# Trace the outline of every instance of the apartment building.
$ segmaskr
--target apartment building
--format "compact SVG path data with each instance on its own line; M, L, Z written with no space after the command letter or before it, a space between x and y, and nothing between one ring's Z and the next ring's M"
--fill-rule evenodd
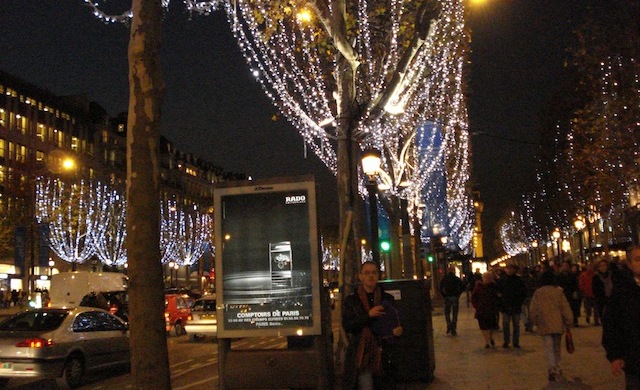
M49 261L54 255L46 246L46 240L37 238L40 232L34 217L35 182L37 177L48 176L75 179L97 180L124 189L126 180L126 113L110 118L105 110L96 103L83 96L60 96L0 71L0 289L23 289L24 279L30 265L34 266L33 273L37 285L40 276L51 272ZM230 173L191 154L180 151L167 139L163 137L160 144L160 157L162 196L166 198L175 196L183 205L196 205L213 213L213 185L221 180L242 179L243 175ZM75 168L68 171L61 167L68 157L75 161ZM55 266L64 269L65 265L58 261Z

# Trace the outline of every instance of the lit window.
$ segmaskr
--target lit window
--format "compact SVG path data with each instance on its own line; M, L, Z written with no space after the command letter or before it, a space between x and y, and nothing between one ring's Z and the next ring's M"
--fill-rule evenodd
M26 162L26 156L27 150L26 146L21 145L17 145L16 152L16 161L22 162Z
M78 151L79 147L79 139L76 137L72 137L71 142L71 149L75 151Z
M46 130L45 126L43 124L39 123L37 126L36 133L37 138L44 142L45 138L45 134Z

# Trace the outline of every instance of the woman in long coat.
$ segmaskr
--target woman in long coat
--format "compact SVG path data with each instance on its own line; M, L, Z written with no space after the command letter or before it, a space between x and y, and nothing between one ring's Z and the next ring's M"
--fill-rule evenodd
M530 309L530 313L531 319L538 332L543 336L543 346L548 368L548 380L555 381L557 377L563 373L560 368L561 346L561 337L573 322L573 315L568 301L562 289L557 286L555 276L552 271L546 271L540 276L540 280L541 287L536 290L532 298Z
M498 328L498 323L497 319L499 314L498 293L495 282L494 273L487 272L482 275L482 281L477 283L471 297L473 307L476 308L475 317L478 321L479 326L485 342L485 348L495 347L495 343L493 339L493 334Z

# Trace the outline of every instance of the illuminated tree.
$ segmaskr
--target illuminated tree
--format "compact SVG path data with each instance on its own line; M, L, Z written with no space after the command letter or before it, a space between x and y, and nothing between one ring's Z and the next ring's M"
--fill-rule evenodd
M212 219L210 215L200 212L195 206L193 209L185 211L181 210L178 212L177 219L176 249L173 258L178 264L188 266L198 261L203 254L211 241L212 233Z
M127 262L127 254L124 245L126 234L126 200L119 192L114 189L110 189L105 185L97 186L97 190L103 193L102 199L103 203L98 206L100 211L99 214L103 219L98 222L105 228L97 230L92 239L93 244L95 247L95 253L102 263L112 266L123 265Z
M161 203L160 210L160 223L160 236L159 247L161 255L161 263L165 264L177 258L178 246L177 248L179 229L179 212L174 198Z
M83 263L95 253L95 248L93 244L93 237L103 234L106 226L101 223L104 218L100 205L104 204L104 195L97 184L83 181L68 183L58 180L38 180L36 187L36 217L39 223L47 223L49 227L49 246L61 259L71 263L74 270L77 263Z
M499 224L500 236L500 240L502 244L502 247L507 254L511 256L515 256L519 254L527 252L530 244L530 241L524 230L524 222L522 216L514 211L511 211L508 216L502 219Z
M604 225L602 244L606 246L610 240L606 237L611 224L621 224L624 209L628 207L631 195L637 191L640 174L639 156L640 126L637 119L640 115L640 29L637 14L640 5L637 1L613 0L592 6L584 21L576 31L576 44L571 48L564 77L566 83L552 104L556 109L549 116L544 130L553 142L552 147L543 148L542 168L539 175L543 185L541 194L547 199L549 206L549 218L555 226L569 228L577 215L585 216L588 226L596 215Z
M458 1L416 1L408 2L366 1L241 1L226 3L225 7L233 30L254 74L276 106L296 127L307 143L327 166L337 175L340 201L341 236L358 230L355 224L351 230L344 225L347 210L359 210L353 203L359 192L357 176L359 145L376 147L382 151L383 169L387 174L390 194L413 200L430 190L424 186L435 167L425 148L436 148L434 139L421 139L426 136L434 137L435 133L420 133L419 129L428 121L437 121L443 128L443 147L437 149L447 159L447 197L453 213L460 212L460 220L468 222L469 208L465 190L468 177L468 150L466 110L462 88L462 72L466 37L462 4ZM353 254L359 234L354 234L348 252ZM349 264L345 268L347 281L356 264ZM305 11L312 13L311 19L301 17ZM343 259L356 258L343 252ZM454 229L462 228L456 223Z

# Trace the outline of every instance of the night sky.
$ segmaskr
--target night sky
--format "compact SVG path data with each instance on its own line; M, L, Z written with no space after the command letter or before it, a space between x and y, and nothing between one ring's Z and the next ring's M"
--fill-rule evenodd
M162 56L164 76L167 88L163 113L162 133L182 150L193 153L230 171L245 173L255 178L262 178L314 173L319 183L320 225L335 223L337 215L335 179L311 152L305 159L303 140L282 117L274 122L271 117L277 112L249 71L221 12L210 16L188 15L180 1L175 0L166 16ZM567 44L577 15L584 6L584 0L564 0L560 2L548 0L493 0L482 8L473 10L468 21L472 34L470 66L467 72L470 125L472 136L472 181L485 203L485 248L490 256L497 254L492 243L495 222L506 209L516 204L523 192L534 189L534 156L537 146L538 112L557 84ZM0 0L0 69L59 95L84 94L114 115L127 110L128 93L127 76L127 27L117 24L104 24L94 17L82 0Z

